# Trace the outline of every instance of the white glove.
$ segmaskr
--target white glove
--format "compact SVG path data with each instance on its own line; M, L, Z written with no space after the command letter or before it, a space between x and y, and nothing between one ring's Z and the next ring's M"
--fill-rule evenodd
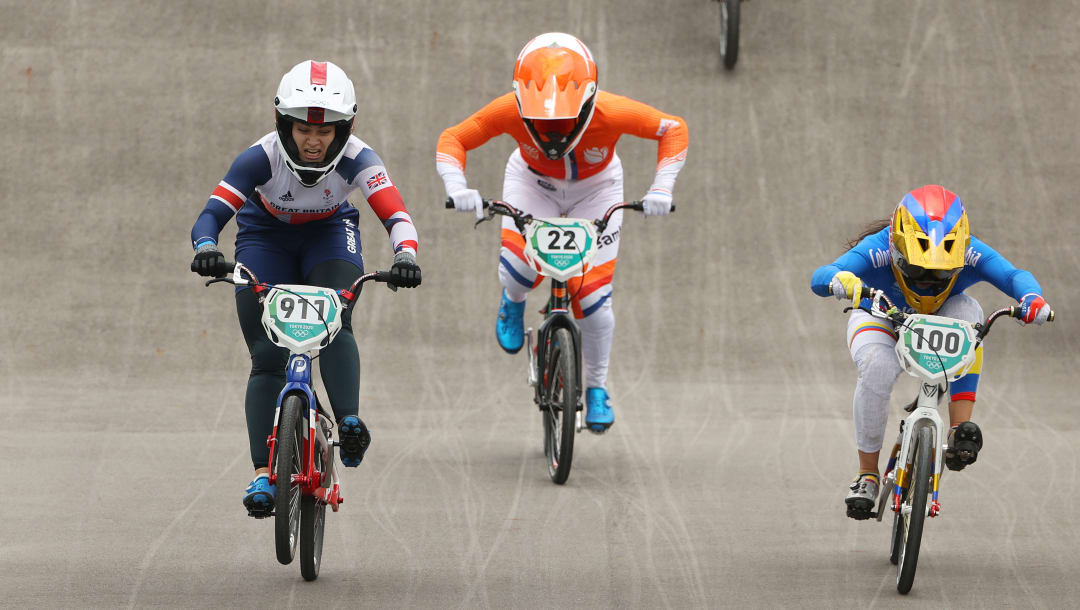
M456 210L462 212L475 211L477 218L483 217L483 207L482 198L478 190L472 189L462 189L449 194L449 196L453 201Z
M672 194L655 190L651 190L643 197L644 211L645 216L664 216L670 213L672 206Z

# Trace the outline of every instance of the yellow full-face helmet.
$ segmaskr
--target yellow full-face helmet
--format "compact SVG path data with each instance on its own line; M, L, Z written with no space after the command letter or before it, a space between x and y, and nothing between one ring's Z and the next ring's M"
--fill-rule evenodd
M900 201L890 222L890 250L893 273L908 304L919 313L928 314L936 312L948 297L964 264L965 253L970 243L970 232L968 218L960 197L939 185L926 185L910 192Z

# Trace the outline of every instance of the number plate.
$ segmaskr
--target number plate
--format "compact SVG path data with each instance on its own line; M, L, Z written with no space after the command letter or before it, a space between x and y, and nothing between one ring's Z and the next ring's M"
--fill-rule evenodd
M292 349L295 352L304 352L321 346L322 340L329 335L335 334L340 327L340 314L341 304L335 291L323 288L298 285L280 285L272 289L266 298L263 316L263 322L268 335L275 344Z
M950 379L958 378L975 360L975 332L970 322L938 316L910 315L904 328L900 328L900 338L897 344L897 352L901 360L927 378L937 378L943 374Z
M596 232L592 221L583 219L561 218L536 219L527 227L525 253L527 258L537 266L544 275L561 281L565 281L580 274L590 259L594 256L596 249Z

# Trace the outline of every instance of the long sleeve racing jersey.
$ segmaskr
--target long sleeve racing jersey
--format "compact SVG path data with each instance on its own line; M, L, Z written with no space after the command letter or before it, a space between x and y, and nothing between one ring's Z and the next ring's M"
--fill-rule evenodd
M287 167L281 155L277 132L271 132L239 155L212 193L204 209L195 222L191 233L192 245L196 248L208 242L216 243L223 227L236 214L238 225L258 224L276 226L301 224L333 217L352 207L346 198L358 189L386 228L394 252L409 251L415 253L418 247L417 233L401 196L378 155L360 139L350 135L343 155L334 171L317 185L310 187L303 186Z
M670 193L678 173L685 162L689 139L688 128L683 118L662 112L643 103L604 91L599 91L593 116L581 139L572 151L559 160L548 160L536 146L520 118L514 93L507 93L497 98L459 124L443 131L438 140L436 155L437 170L449 186L458 182L463 189L467 151L478 147L497 135L507 134L514 138L526 163L537 173L559 179L578 180L597 174L609 164L614 156L616 142L622 134L628 134L658 141L658 164L653 187Z
M830 296L829 285L834 275L840 271L849 271L861 279L866 284L876 289L884 290L889 299L909 312L913 311L903 295L892 271L889 247L889 228L885 227L880 231L868 236L833 262L819 268L812 274L811 288L818 296ZM1017 268L1003 256L973 235L965 255L965 265L956 278L952 293L959 293L978 282L987 281L1019 302L1027 294L1042 295L1041 287L1030 272ZM862 306L870 307L869 299L864 299Z

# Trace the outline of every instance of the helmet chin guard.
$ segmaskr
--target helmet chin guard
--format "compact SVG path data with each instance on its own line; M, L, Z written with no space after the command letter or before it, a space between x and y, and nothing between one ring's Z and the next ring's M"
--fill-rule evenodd
M332 63L309 60L296 65L282 77L274 102L276 127L279 151L283 156L289 169L304 186L311 187L319 183L334 170L344 153L345 146L351 133L357 108L354 85L341 68ZM322 161L312 162L302 161L291 132L296 122L313 125L332 125L335 129L335 135Z

